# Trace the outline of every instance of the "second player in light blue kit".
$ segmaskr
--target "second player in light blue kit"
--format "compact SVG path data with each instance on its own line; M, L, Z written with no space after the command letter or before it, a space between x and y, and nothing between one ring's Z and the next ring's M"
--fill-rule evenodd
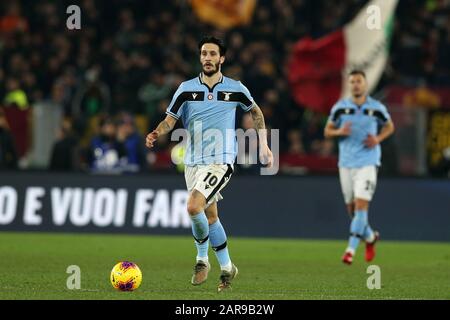
M372 230L368 222L368 214L369 204L372 199L376 186L378 169L381 165L381 150L380 143L394 132L394 126L386 107L381 103L367 95L367 81L364 71L356 70L350 73L348 79L351 91L351 98L341 100L333 107L324 133L325 137L337 137L339 141L339 171L341 186L348 212L352 219L350 229L350 236L348 246L342 259L344 263L351 264L360 240L366 241L366 250L365 257L366 261L372 261L375 255L375 244L379 237L379 233Z

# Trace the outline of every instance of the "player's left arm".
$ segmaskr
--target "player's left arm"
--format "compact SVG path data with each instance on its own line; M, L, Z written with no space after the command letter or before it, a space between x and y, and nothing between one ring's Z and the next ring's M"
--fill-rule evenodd
M372 148L379 144L393 134L395 130L394 122L390 119L386 121L386 122L381 129L378 135L374 136L373 135L369 135L365 141L365 145L369 148Z
M270 169L273 163L273 154L268 146L267 137L267 133L264 116L262 111L258 105L253 101L253 105L249 112L251 113L254 124L254 127L257 131L259 136L261 149L261 156L267 161L267 165Z
M392 120L389 120L382 128L380 131L380 132L377 137L377 138L379 142L380 143L393 134L395 130L395 128L394 124Z

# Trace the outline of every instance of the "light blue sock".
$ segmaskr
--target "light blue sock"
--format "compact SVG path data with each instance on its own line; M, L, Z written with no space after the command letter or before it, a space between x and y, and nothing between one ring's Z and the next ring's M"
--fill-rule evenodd
M192 232L195 240L195 244L197 248L197 261L199 260L208 261L208 242L209 234L208 219L203 211L191 217L192 225Z
M367 225L368 218L367 211L363 211L361 210L359 211L355 211L355 214L352 220L350 228L350 233L349 244L347 250L347 251L351 251L353 254L355 253L361 238L363 238L365 229Z
M218 220L209 226L209 232L211 245L215 253L222 270L231 271L231 262L227 246L227 237L224 229L219 219Z
M367 224L363 234L363 238L366 242L370 243L374 241L375 240L375 236L374 232L370 226L371 225Z

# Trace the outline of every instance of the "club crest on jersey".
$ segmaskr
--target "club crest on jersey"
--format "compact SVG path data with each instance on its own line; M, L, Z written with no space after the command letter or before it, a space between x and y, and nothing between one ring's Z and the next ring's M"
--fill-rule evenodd
M208 100L212 100L213 98L213 94L209 93L211 94L208 94Z
M223 92L224 96L224 101L229 101L230 99L230 97L232 93L230 92Z

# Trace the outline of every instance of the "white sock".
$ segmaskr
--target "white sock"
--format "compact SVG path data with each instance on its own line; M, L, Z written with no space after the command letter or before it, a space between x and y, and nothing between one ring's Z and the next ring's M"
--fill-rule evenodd
M209 261L209 257L199 257L197 255L196 259L196 263L197 262L201 261L207 264Z
M375 239L375 234L373 231L370 236L366 239L364 240L368 243L372 243Z
M348 247L345 252L347 253L351 253L352 255L353 257L355 253L355 250L350 247Z
M221 266L221 270L228 271L226 272L231 272L232 270L232 265L231 260L227 265L223 266Z

